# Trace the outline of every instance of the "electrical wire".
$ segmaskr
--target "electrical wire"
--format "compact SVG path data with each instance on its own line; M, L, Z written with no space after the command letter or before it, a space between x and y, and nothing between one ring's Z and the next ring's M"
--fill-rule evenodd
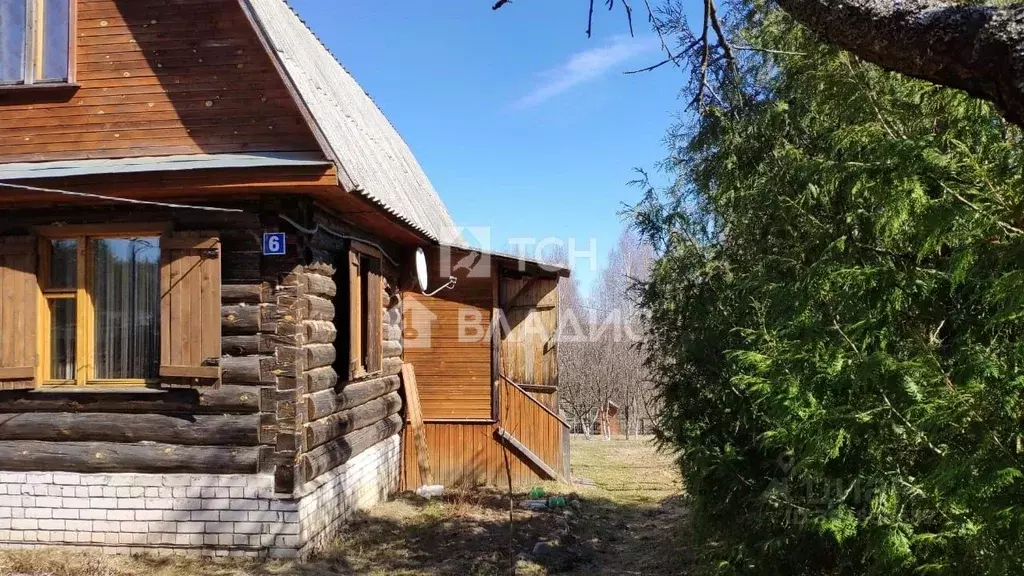
M279 214L280 218L301 232L308 234L316 234L319 230L343 240L354 240L377 248L386 259L397 268L400 265L387 253L383 247L376 243L365 239L339 233L319 223L312 229L307 228L299 224L284 214ZM454 289L457 282L457 278L451 275L447 282L432 292L422 291L426 296L433 296L445 289Z
M312 230L299 224L284 214L279 214L280 218L301 232L312 235L317 233L319 230L343 240L355 240L374 247L378 249L387 260L395 267L399 267L398 262L389 255L382 246L374 242L366 240L362 238L342 234L318 223Z
M140 205L156 206L160 207L206 211L238 213L245 212L241 209L226 208L170 203L126 198L113 196L16 184L4 182L0 182L0 187L30 191L112 201ZM321 231L343 240L354 240L377 248L386 259L395 267L399 266L398 262L388 254L386 250L378 243L361 238L339 233L318 223L313 229L306 228L284 214L279 214L279 217L301 232L312 235ZM457 279L451 276L448 282L429 294L433 295L444 289L453 289Z
M105 195L56 189L0 182L0 187L19 189L29 191L57 194L71 196L105 200L133 204L155 206L180 209L187 209L207 211L239 213L245 211L241 209L191 205L134 199Z

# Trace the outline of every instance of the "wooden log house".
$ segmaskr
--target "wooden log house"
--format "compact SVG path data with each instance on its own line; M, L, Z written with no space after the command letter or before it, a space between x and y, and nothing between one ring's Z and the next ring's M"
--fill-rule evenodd
M517 484L568 476L567 428L557 413L557 281L567 270L469 248L409 148L374 103L283 0L1 0L0 16L0 547L85 546L118 552L168 550L218 555L287 556L310 554L338 535L351 512L422 483L404 409L403 363L416 370L433 481L445 484ZM428 254L430 296L417 285L416 249Z

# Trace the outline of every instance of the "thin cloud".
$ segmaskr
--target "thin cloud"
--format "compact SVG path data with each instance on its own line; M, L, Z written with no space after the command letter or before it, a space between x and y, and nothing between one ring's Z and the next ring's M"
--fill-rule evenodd
M628 61L639 55L652 51L658 47L657 39L652 37L640 38L619 35L611 38L603 45L573 54L563 63L540 74L541 82L530 92L511 104L511 109L524 109L539 105L579 85L596 80L610 72L615 71Z

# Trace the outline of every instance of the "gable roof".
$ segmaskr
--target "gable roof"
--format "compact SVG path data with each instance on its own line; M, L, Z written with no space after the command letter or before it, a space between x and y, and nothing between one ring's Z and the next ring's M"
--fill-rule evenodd
M364 196L416 230L438 242L457 242L459 237L451 216L408 146L378 107L284 0L240 0L258 33L293 90L327 154L335 161L343 186Z

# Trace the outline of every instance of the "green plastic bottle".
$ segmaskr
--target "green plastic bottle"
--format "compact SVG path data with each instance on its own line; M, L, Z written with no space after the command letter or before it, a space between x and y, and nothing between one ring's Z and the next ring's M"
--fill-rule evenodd
M567 503L565 497L561 496L550 496L547 502L548 508L554 509L558 509L566 507Z

